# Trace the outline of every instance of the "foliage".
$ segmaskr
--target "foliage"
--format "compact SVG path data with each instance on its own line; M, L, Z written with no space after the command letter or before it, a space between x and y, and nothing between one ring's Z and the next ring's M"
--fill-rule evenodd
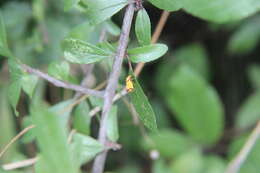
M135 4L135 16L132 23L131 32L116 93L120 95L125 87L125 82L128 73L134 89L115 102L108 113L105 136L108 140L105 144L97 138L102 118L98 111L106 104L103 98L83 95L79 92L56 87L54 80L44 81L40 75L27 70L23 63L43 72L42 74L66 85L71 84L91 88L105 81L113 69L113 62L118 51L120 35L126 34L120 27L122 19L122 9L134 2L126 0L63 0L47 1L43 0L15 1L3 1L0 7L0 125L0 151L19 132L24 128L34 125L34 127L15 142L1 158L0 172L5 172L3 164L27 159L37 155L37 164L9 172L25 173L66 172L72 173L87 172L91 161L99 154L107 150L120 148L120 143L123 148L115 153L109 151L106 169L115 173L140 172L147 169L154 173L220 173L225 171L227 165L241 149L247 138L251 129L260 119L260 82L259 51L260 29L260 0L150 0L141 4ZM259 171L259 140L242 166L240 173L253 173ZM152 36L158 17L154 7L172 12L157 44ZM147 62L147 67L139 78L135 75L132 68L138 67ZM241 134L231 135L226 140L226 131L246 132ZM239 65L238 70L232 67L237 64ZM220 152L218 148L226 148ZM130 157L122 159L126 155Z

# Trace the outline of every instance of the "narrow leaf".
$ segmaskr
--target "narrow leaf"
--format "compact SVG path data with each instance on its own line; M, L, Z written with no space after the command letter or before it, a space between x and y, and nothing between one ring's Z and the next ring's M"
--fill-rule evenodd
M162 44L154 44L146 46L130 49L128 50L128 54L130 58L131 61L135 63L142 62L149 62L157 59L161 57L167 52L168 48L166 45Z
M117 107L115 106L114 105L111 109L111 110L109 114L107 124L108 124L107 127L107 136L110 141L115 142L117 141L119 137L118 126L117 111Z
M149 16L144 8L140 10L139 9L137 16L135 26L135 32L140 45L142 46L147 45L149 45L151 42L151 24Z
M67 60L73 63L86 64L88 64L100 61L110 56L110 54L104 50L96 46L86 42L80 40L74 39L65 39L63 43L64 55Z
M1 12L0 15L0 55L8 57L11 56L10 50L9 50L7 42L6 30L5 29L5 25Z
M133 74L132 77L134 78L133 83L134 81L134 90L129 94L132 102L138 114L140 119L147 128L153 132L157 132L157 127L156 120L154 112L148 100L136 78L135 78Z

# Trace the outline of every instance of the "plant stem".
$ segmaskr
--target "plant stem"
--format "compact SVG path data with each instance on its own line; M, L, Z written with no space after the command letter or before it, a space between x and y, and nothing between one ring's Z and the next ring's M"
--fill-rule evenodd
M99 97L103 97L103 93L104 92L91 89L86 88L81 86L68 83L57 79L51 76L36 69L29 67L28 65L22 64L22 68L27 72L31 74L33 74L48 81L49 82L58 87L60 87L77 91L78 92L86 94L93 96Z
M123 22L122 29L119 40L119 46L118 46L114 61L112 70L108 80L108 84L105 90L104 97L104 104L101 117L99 133L98 138L99 142L105 145L107 138L106 132L107 128L107 118L113 103L113 99L115 95L116 89L118 84L118 80L121 72L122 65L129 39L129 35L133 18L134 12L135 11L133 2L132 4L131 2L126 9L126 10ZM105 162L107 154L107 151L104 151L95 158L93 166L92 173L102 173L104 169Z

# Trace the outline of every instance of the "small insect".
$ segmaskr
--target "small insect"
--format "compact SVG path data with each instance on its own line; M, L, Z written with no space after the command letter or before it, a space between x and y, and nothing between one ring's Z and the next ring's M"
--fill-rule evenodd
M126 82L126 88L127 92L132 92L134 89L132 76L130 74L128 77L127 75Z

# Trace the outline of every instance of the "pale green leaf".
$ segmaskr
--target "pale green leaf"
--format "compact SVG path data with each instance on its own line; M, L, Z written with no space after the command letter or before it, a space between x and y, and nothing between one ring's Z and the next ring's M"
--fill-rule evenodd
M117 107L115 106L113 106L110 111L109 114L107 122L107 136L109 140L113 142L117 142L117 141L119 137L118 123L117 112Z
M131 100L138 114L140 119L144 125L146 127L153 132L157 132L157 127L155 115L153 110L148 100L136 78L132 75L134 84L134 89L133 91L129 93Z
M179 10L182 6L182 0L147 0L151 3L157 7L164 10L171 11L175 11Z
M95 157L96 155L104 150L104 146L96 140L88 136L83 135L81 134L77 133L73 135L73 140L71 145L72 149L72 151L76 160L76 164L79 166L89 161Z
M70 72L70 68L69 64L65 61L61 62L55 62L51 63L48 67L48 73L52 76L60 80L68 81L69 80Z
M192 70L188 66L182 65L178 69L168 80L169 80L168 89L168 94L164 96L170 109L174 112L177 119L186 131L196 140L204 144L212 144L218 140L222 134L224 124L223 113L223 108L219 97L214 88L211 87L202 77Z
M73 161L67 141L67 136L66 132L62 126L57 115L53 113L44 105L38 104L34 104L31 109L31 113L33 124L35 124L35 131L37 144L41 152L42 158L46 167L47 165L50 172L61 173L67 172L72 173L76 173L78 172L76 167L73 163Z
M9 57L10 56L11 56L10 50L9 50L7 42L6 30L5 29L5 25L1 12L0 14L0 55Z
M28 94L30 98L32 98L35 88L37 84L38 80L37 76L28 74L24 74L21 79L22 87L25 92L26 93Z
M140 10L139 10L137 14L135 26L135 32L140 45L142 46L151 44L151 24L149 16L144 8Z
M104 23L106 29L108 33L112 34L110 35L119 36L120 35L121 29L118 27L120 26L118 26L110 19L111 20L106 20Z
M204 159L205 163L204 164L204 169L203 173L224 173L226 168L226 164L224 160L217 156L211 155L210 156L206 156Z
M167 52L168 48L165 44L153 44L149 45L136 48L130 49L128 50L128 54L130 58L131 61L135 63L142 62L149 62L157 59L161 57Z
M183 154L176 159L177 160L172 161L171 166L171 172L182 173L202 173L203 171L204 162L203 157L201 151L195 148L188 150Z
M126 0L108 0L110 1L104 0L94 0L96 1L90 0L83 0L82 3L84 4L87 16L90 19L91 23L95 25L100 23L106 20L115 14L119 11L125 6L127 5L128 1Z
M63 43L64 57L69 61L73 63L86 64L97 62L109 57L110 55L108 52L96 46L86 42L80 40L74 39L65 39Z
M75 108L73 119L73 126L77 131L77 132L87 135L91 134L90 133L90 128L91 118L89 114L89 107L87 103L83 101Z
M67 11L74 7L76 5L81 1L79 0L64 0L64 10Z

